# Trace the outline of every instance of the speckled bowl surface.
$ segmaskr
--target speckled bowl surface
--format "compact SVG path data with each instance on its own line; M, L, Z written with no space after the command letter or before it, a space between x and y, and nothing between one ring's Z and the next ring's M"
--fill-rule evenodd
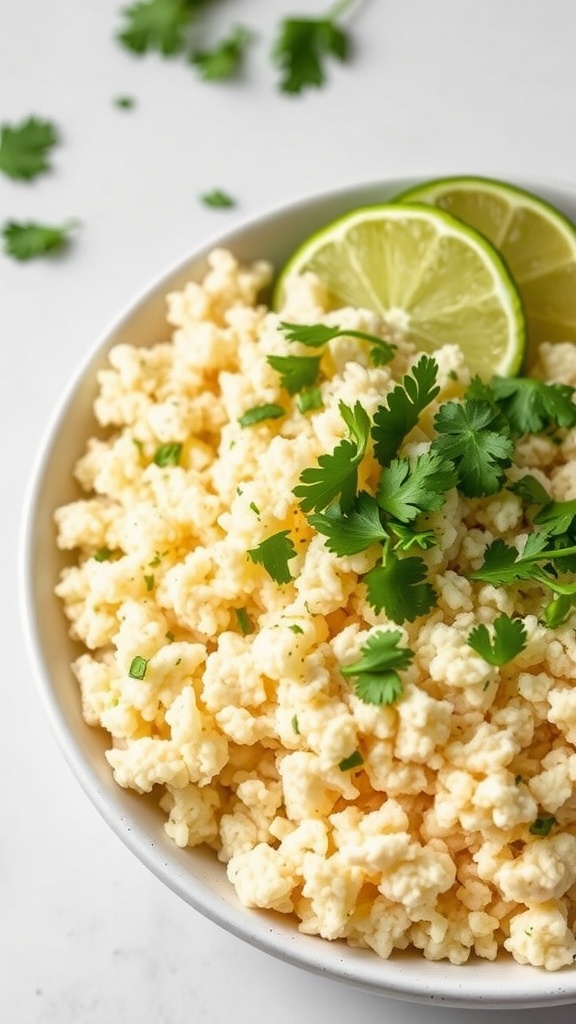
M299 933L294 921L282 915L243 908L227 879L224 868L210 851L178 848L164 833L163 816L153 800L116 786L104 755L108 739L102 731L87 726L81 716L78 686L69 666L79 649L70 639L62 608L52 592L64 559L54 543L54 509L78 496L71 470L95 427L91 409L96 390L96 375L112 345L124 342L146 346L166 336L164 296L204 272L206 254L216 244L228 247L242 260L268 258L279 268L301 240L339 215L360 205L385 201L426 176L371 182L303 200L254 219L201 245L184 261L143 292L99 340L59 401L35 466L28 495L22 545L21 592L25 628L42 700L63 753L79 782L110 827L154 874L198 911L242 939L290 963L371 992L409 1000L465 1007L532 1007L576 1002L576 966L553 973L519 965L506 955L493 962L473 958L463 966L428 961L415 953L401 953L384 962L373 953ZM536 192L576 220L576 190L556 184L500 175Z

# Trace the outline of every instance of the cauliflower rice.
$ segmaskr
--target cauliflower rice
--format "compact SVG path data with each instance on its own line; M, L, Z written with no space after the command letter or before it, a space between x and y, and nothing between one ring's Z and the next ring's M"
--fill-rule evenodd
M212 253L205 279L167 297L172 338L145 349L123 344L112 349L108 368L100 372L95 414L102 431L90 441L74 472L87 496L57 510L58 546L75 553L57 586L74 637L86 648L72 667L80 685L84 720L109 732L112 744L106 756L119 786L158 794L167 833L179 847L207 844L223 863L242 904L294 915L301 931L371 949L386 959L397 949L416 947L428 958L463 963L473 954L493 960L502 948L519 962L556 971L576 959L576 660L575 615L554 631L541 625L532 593L467 580L495 537L516 544L527 528L521 501L511 490L475 500L452 490L441 510L427 517L440 542L422 553L439 600L428 613L397 628L414 655L398 702L380 706L363 702L341 672L376 629L393 625L369 605L361 578L375 562L372 549L345 558L332 554L301 512L293 492L303 470L336 445L346 433L338 404L360 402L371 416L418 355L400 340L392 363L371 367L365 344L349 336L332 340L323 359L322 408L303 414L265 357L289 351L279 320L332 324L385 336L376 315L356 308L329 312L323 288L311 274L291 281L280 317L257 301L272 272L266 262L243 267L225 250ZM520 441L511 472L533 474L557 500L576 498L576 433L573 427L557 445L544 435ZM522 616L528 642L516 659L500 668L488 664L466 641L473 625L490 624L503 612ZM404 445L403 454L421 453L430 443L432 416L441 402L462 396L470 378L459 349L448 345L436 353L440 393ZM287 529L296 548L289 583L279 584L246 554L265 538ZM576 346L541 345L538 375L576 385ZM280 402L288 414L243 428L237 421L249 408ZM182 445L179 464L157 465L153 453L169 445ZM548 835L533 835L529 826L541 815L554 815L556 826ZM361 751L360 763L344 771L342 764Z

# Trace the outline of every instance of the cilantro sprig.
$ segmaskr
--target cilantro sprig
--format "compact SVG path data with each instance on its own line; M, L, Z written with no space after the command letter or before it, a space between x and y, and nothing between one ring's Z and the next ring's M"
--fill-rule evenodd
M396 458L382 471L376 493L376 500L379 507L390 516L404 524L412 522L423 512L437 511L444 504L446 491L450 490L456 483L457 475L453 464L436 451L431 450L414 458Z
M576 404L574 400L576 389L572 386L560 383L549 383L535 378L519 377L494 377L488 385L493 400L505 417L514 436L519 437L526 434L537 434L552 428L570 428L576 425Z
M506 422L497 408L489 400L469 398L462 402L448 401L441 406L433 422L438 435L432 445L433 450L454 463L457 471L459 489L468 497L477 497L494 493L501 489L505 479L505 469L510 466L514 447L513 441L507 436Z
M5 253L19 261L24 262L65 250L71 241L72 234L77 225L76 221L71 220L59 225L50 225L31 222L7 221L1 229Z
M59 134L54 122L31 116L17 125L6 124L0 125L0 172L13 179L28 181L50 170L49 154L59 140Z
M427 579L427 565L420 556L412 555L400 558L389 541L383 549L381 562L376 564L364 577L368 602L377 615L384 611L390 619L400 625L407 621L412 621L425 614L435 605L437 598L435 590Z
M403 441L417 424L422 412L438 394L440 389L436 383L438 366L434 359L424 354L412 369L388 395L385 404L379 407L375 414L372 429L375 456L381 465L385 466L396 456Z
M321 511L336 501L344 512L348 511L352 506L356 497L358 478L358 468L366 451L370 430L370 418L359 401L352 408L340 401L339 406L340 412L349 430L349 436L343 439L330 454L324 454L319 457L317 466L304 469L300 476L300 482L294 489L295 496L300 499L300 508L306 513L313 511Z
M404 685L399 673L410 665L415 654L410 648L399 646L403 634L398 630L379 630L371 635L361 649L361 657L354 662L340 668L342 675L352 679L356 694L363 702L378 705L392 704L402 695Z
M350 50L350 38L348 32L338 24L338 18L355 0L340 0L322 17L286 17L280 24L272 52L272 60L279 71L279 89L284 93L297 94L308 88L317 88L323 85L326 79L325 64L327 59L331 57L343 62L348 59Z
M138 1L121 9L123 24L117 35L118 41L126 48L139 55L155 50L166 57L182 52L185 48L187 41L187 31L194 19L197 10L206 0L136 0Z
M527 633L524 624L520 619L511 618L504 613L495 619L492 628L492 636L485 623L480 623L472 629L468 637L468 643L488 664L500 667L511 661L527 646Z
M281 321L279 326L289 342L297 342L311 348L321 348L334 339L342 337L352 337L370 344L371 348L370 353L374 365L383 365L393 359L396 349L395 345L369 332L321 324L296 324L291 322Z
M206 81L220 81L229 79L237 75L242 66L247 48L253 37L253 33L243 25L238 25L233 28L229 34L210 49L198 49L193 52L190 58L191 64L197 68L201 78Z

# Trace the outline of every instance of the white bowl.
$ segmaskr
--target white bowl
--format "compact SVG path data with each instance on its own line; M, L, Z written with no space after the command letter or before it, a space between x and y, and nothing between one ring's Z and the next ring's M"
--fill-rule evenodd
M243 908L227 879L224 868L208 850L179 848L164 834L163 819L153 801L117 786L104 756L108 737L82 720L78 686L69 666L79 649L69 638L62 607L52 592L64 560L54 541L53 510L78 496L71 470L96 425L90 408L96 393L96 371L103 365L110 347L125 341L144 346L166 336L164 296L182 286L187 279L201 277L207 252L216 244L228 247L242 260L271 259L279 268L299 241L340 214L366 203L383 202L419 179L401 179L374 182L314 197L266 214L194 250L191 256L146 290L99 341L63 395L38 458L27 502L21 571L23 615L41 697L67 762L89 797L116 834L170 888L208 918L262 950L298 966L375 993L420 1002L441 1002L453 1006L506 1008L565 1004L576 1001L576 967L553 973L519 965L506 955L494 962L472 959L463 966L427 961L418 953L397 954L385 962L371 952L299 933L294 923L282 915ZM576 189L519 179L517 183L535 191L576 220Z

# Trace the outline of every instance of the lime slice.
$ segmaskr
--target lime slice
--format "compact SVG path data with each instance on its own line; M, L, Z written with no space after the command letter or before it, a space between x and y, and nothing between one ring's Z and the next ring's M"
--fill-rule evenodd
M449 212L485 235L500 252L513 275L523 300L527 324L528 346L527 363L534 361L538 344L542 341L576 340L576 227L554 207L528 192L503 182L476 177L459 177L428 181L397 197L400 201L428 203Z
M488 378L494 374L509 375L518 372L524 355L525 327L521 301L512 278L503 260L484 237L447 213L424 205L388 204L357 209L335 221L305 241L285 266L275 289L274 306L280 309L288 276L313 271L327 287L333 309L347 304L372 310L421 350L431 353L448 342L460 345L472 372Z

